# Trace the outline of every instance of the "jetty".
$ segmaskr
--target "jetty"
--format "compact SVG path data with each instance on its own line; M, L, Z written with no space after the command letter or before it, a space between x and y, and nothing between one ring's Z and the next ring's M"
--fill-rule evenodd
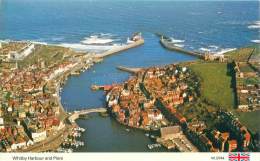
M115 68L118 68L116 69L127 72L134 74L135 74L143 69L141 68L133 68L129 67L119 66Z
M181 48L175 45L167 38L166 38L163 36L161 36L160 40L160 44L165 48L169 50L178 52L190 55L195 56L199 58L204 59L204 54L199 52L191 51Z
M131 39L128 40L126 44L116 46L112 47L112 49L106 51L100 54L96 54L96 57L99 58L103 58L120 52L133 48L137 47L144 44L144 40L141 35L141 33L137 33L133 35Z

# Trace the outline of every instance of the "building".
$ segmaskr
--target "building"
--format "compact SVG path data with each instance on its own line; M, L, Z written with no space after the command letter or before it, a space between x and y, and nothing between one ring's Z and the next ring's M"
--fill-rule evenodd
M166 139L171 139L180 137L180 136L182 133L181 127L179 126L170 126L168 127L164 127L160 129L161 137L163 139L168 140Z
M48 137L47 136L46 130L40 129L34 130L36 129L31 129L30 133L31 131L31 138L32 138L34 142L39 142L44 140Z
M228 143L228 150L229 152L233 151L237 149L237 141L235 140L229 140Z
M11 61L12 60L22 60L29 55L35 50L35 45L32 43L29 44L23 48L19 51L10 51L8 55L8 59Z

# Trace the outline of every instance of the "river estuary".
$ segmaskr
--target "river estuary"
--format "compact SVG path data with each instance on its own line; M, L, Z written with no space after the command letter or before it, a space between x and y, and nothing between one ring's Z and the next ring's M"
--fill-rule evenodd
M145 67L157 65L161 65L183 61L193 60L193 57L168 51L161 47L158 41L158 38L152 34L145 34L145 38L146 42L143 46L126 51L106 58L102 63L94 65L91 69L83 73L79 76L69 78L61 94L63 106L69 111L87 107L99 107L104 106L105 100L104 93L101 91L92 91L89 87L93 84L106 84L119 83L125 80L127 80L130 75L128 73L117 70L116 66L122 65L130 67ZM102 151L137 151L135 152L152 151L147 148L147 144L152 143L150 139L146 136L144 132L136 129L130 129L130 133L126 129L127 127L121 125L112 118L108 117L102 117L97 114L92 114L87 120L78 120L78 124L82 127L87 129L82 138L85 142L85 146L78 151L95 151L93 152ZM153 150L157 151L163 151L167 150L162 148ZM152 46L159 46L156 48L150 46Z

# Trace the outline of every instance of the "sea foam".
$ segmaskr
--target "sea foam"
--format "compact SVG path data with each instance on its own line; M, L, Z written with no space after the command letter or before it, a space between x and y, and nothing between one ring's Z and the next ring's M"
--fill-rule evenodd
M251 40L251 42L256 43L260 43L260 40Z
M82 44L90 45L95 44L93 45L97 44L96 45L98 44L101 45L106 44L110 44L115 41L118 41L118 39L114 39L113 35L109 33L101 33L97 34L88 36L90 37L85 37L84 40L81 41Z
M250 29L260 29L260 21L256 21L254 22L250 25L247 27Z
M186 41L184 40L175 39L171 37L170 39L172 43L182 43Z
M230 51L236 50L236 48L226 48L220 49L218 46L214 45L210 45L210 46L207 47L209 48L203 48L205 47L199 48L200 51L205 52L209 52L215 54L219 54L220 55Z
M112 48L116 46L114 45L105 45L107 46L103 45L102 46L100 45L86 45L78 43L61 43L63 44L58 44L58 46L60 46L70 48L76 51L80 51L95 52L100 52L112 49Z
M221 49L221 50L216 52L215 54L219 54L220 55L225 53L228 52L236 50L236 48L224 48L226 49Z

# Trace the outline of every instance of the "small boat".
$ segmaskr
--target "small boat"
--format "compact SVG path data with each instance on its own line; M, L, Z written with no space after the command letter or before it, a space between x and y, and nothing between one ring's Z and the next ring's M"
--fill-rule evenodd
M124 129L128 132L130 132L130 129L126 128L128 129Z
M161 147L161 144L157 143L155 144L149 144L147 145L149 149L157 148Z

